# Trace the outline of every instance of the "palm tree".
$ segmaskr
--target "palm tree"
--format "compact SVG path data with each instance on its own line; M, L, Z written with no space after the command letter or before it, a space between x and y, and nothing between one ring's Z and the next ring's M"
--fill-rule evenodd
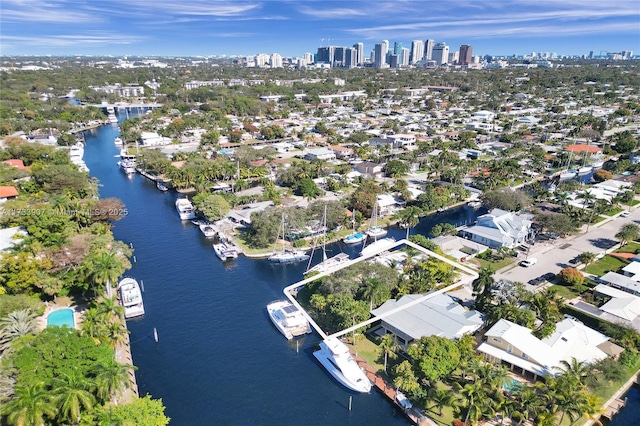
M93 267L92 276L95 283L106 285L108 295L110 295L111 282L116 280L125 270L122 263L115 253L102 252L93 259Z
M107 326L106 331L106 337L110 342L109 346L114 349L117 346L126 342L126 338L130 332L124 324L117 322L113 322Z
M446 389L440 389L436 387L432 387L427 391L428 395L428 399L434 404L430 408L430 410L434 410L437 406L438 410L437 415L442 418L443 414L443 408L449 406L454 406L457 400L455 394Z
M362 292L363 297L370 300L370 309L373 309L373 305L377 303L378 301L389 297L389 290L386 285L382 280L375 278L370 278L365 281L365 286Z
M9 313L7 317L0 320L0 352L3 352L8 349L12 341L19 337L35 333L38 326L37 319L34 313L28 309L23 310L19 310Z
M406 238L409 239L410 229L416 226L419 222L422 211L421 209L415 206L409 206L404 209L398 213L399 220L401 226L406 228L407 230Z
M135 370L135 366L122 364L114 360L109 361L111 362L98 364L94 370L97 395L104 401L111 399L111 402L117 405L117 398L122 391L132 385L129 379L129 372Z
M482 309L483 306L490 301L491 295L491 289L495 281L493 277L494 270L490 267L483 267L479 272L479 277L472 281L473 290L473 294L476 298L475 301L475 305Z
M636 240L640 237L640 226L634 223L628 223L623 225L614 236L620 240L620 248L628 242Z
M95 396L89 391L95 384L81 375L76 370L72 373L63 373L52 380L54 398L59 409L59 412L63 418L75 423L79 421L83 410L87 411L92 409L95 403Z
M464 424L468 424L470 418L477 422L482 416L487 407L483 406L483 401L488 399L481 383L476 382L474 383L468 383L461 388L460 393L467 399L467 409L465 417Z
M388 355L395 352L399 347L396 338L395 334L386 334L381 339L379 347L383 351L384 355L384 370L386 374L387 368Z
M520 386L514 390L514 396L518 402L517 406L517 410L523 421L525 421L532 417L536 416L543 411L542 401L534 388L527 386Z
M44 426L46 417L54 418L56 414L56 410L49 394L45 388L43 382L37 382L24 387L19 387L15 389L15 395L10 401L6 403L1 413L6 415L9 423L18 426Z
M595 260L596 256L594 253L590 252L584 252L579 255L579 260L586 265L590 264Z
M584 200L583 203L585 209L589 207L591 211L589 217L586 230L587 232L591 223L593 214L594 214L596 205L594 202L597 198L589 191L584 191L577 197Z
M561 366L558 368L562 372L560 377L564 376L570 381L568 382L576 383L580 389L584 387L584 379L588 377L591 373L591 366L584 362L578 360L573 356L569 361L563 360L560 361Z
M81 335L88 336L92 338L96 344L99 344L105 340L106 330L109 321L100 313L96 307L88 308L84 313L80 331Z
M95 306L99 314L105 315L106 318L112 319L115 317L118 321L123 317L124 313L124 307L118 303L118 299L114 296L112 297L102 297L99 301Z

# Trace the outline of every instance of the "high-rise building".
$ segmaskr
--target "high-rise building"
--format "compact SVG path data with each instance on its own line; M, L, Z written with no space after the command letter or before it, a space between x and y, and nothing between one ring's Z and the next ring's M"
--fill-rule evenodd
M262 67L266 66L270 59L269 55L261 53L255 56L255 66L258 67Z
M473 62L472 61L472 46L468 45L461 45L459 49L458 64L463 65L468 65Z
M449 53L447 63L450 64L455 64L459 63L459 51L454 51Z
M400 42L394 42L394 49L393 54L398 55L400 55L402 51L403 47L403 44Z
M358 63L357 58L357 49L355 48L346 48L344 52L344 57L343 66L348 68L352 68L357 66Z
M409 63L412 64L422 60L424 56L424 42L421 40L413 40L411 46L410 59Z
M334 60L335 50L335 46L326 46L322 47L319 47L317 51L316 62L317 63L319 62L333 64Z
M345 54L346 47L335 47L334 54L333 63L332 61L331 66L340 67L344 66Z
M374 65L377 68L384 68L388 67L386 60L389 44L388 40L384 40L380 43L376 44L374 50L375 54Z
M353 45L353 47L356 51L356 65L359 64L364 63L364 45L362 42L358 42Z
M400 55L401 59L400 61L402 66L406 67L407 66L410 64L410 49L408 48L403 48Z
M425 42L424 51L424 59L427 60L432 60L433 58L433 49L435 45L435 41L431 39L427 39Z
M303 58L305 62L305 64L309 64L314 62L314 56L312 53L306 52L305 52L303 56Z
M435 61L437 66L438 65L448 64L449 54L449 47L444 43L438 43L433 46L432 55L431 59Z
M282 57L281 55L277 53L273 53L270 57L270 61L269 61L271 68L279 68L283 67L283 62Z

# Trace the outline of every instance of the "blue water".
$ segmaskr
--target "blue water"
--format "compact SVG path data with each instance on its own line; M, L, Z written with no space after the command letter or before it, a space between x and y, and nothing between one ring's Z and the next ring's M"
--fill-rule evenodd
M216 257L211 244L192 223L180 221L174 206L176 194L159 192L153 184L138 174L131 181L117 168L115 155L119 154L113 142L118 127L110 125L86 133L85 161L93 175L100 180L100 197L119 197L130 213L114 225L114 237L133 245L136 262L126 274L144 282L145 317L128 321L134 363L138 368L136 375L141 396L147 393L163 400L167 414L175 425L235 425L239 424L276 425L405 425L409 422L376 390L368 394L354 394L334 381L311 354L320 339L315 333L299 340L299 347L283 338L268 319L265 306L272 300L282 298L283 287L301 280L307 262L285 265L241 257L234 261L223 263ZM478 213L466 207L423 220L413 231L425 233L436 223L446 220L458 224L473 220ZM329 246L329 256L342 250L355 257L362 247ZM389 235L401 240L407 231L398 228L390 230ZM158 331L159 344L152 337L154 326ZM349 396L353 396L352 411L348 410Z
M51 312L47 317L47 326L57 326L59 327L66 326L70 328L75 328L74 311L71 309L67 308L65 309L61 309Z
M625 396L627 398L627 402L625 406L613 419L609 424L609 426L621 426L640 425L640 387L636 386L632 386L628 391Z

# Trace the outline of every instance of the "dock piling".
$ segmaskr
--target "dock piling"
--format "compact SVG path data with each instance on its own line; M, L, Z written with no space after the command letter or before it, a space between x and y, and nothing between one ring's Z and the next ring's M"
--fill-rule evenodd
M349 411L352 411L352 396L350 396L349 399Z

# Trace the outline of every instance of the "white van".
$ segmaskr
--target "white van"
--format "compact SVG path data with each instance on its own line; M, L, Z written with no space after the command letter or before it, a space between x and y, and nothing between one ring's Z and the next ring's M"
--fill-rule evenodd
M529 258L520 262L520 266L527 267L534 265L537 263L537 258L531 257L533 258Z

